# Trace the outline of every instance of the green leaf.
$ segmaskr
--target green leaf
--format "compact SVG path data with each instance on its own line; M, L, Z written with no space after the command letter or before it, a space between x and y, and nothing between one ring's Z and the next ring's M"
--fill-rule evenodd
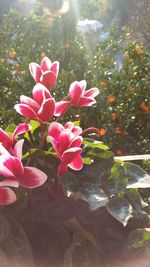
M133 203L131 204L136 207L137 206L142 207L140 208L144 208L150 205L147 204L149 203L144 202L144 201L141 196L139 192L138 193L138 189L128 189L125 194L126 194L126 195L128 199L129 200Z
M148 203L144 202L144 201L141 196L137 189L128 189L127 191L126 189L125 196L132 206L133 210L133 218L137 219L141 219L142 221L146 221L150 220L147 218L149 217L148 213L147 213L145 208L149 206Z
M84 157L83 159L83 163L86 165L90 165L94 162L93 161L90 157Z
M38 121L34 120L30 120L30 124L32 128L31 129L31 133L33 134L35 130L39 127L40 127L40 123Z
M80 126L80 121L73 121L73 125L76 126Z
M106 187L108 192L112 194L117 194L121 192L126 189L126 187L128 183L128 179L126 174L122 163L120 162L115 162L112 167L110 175L106 178Z
M148 173L140 167L134 164L127 162L123 164L128 178L128 183L127 188L150 188L150 175L148 175Z
M54 156L57 154L50 151L47 151L41 150L37 148L30 148L32 149L28 149L30 150L23 155L23 159L25 159L29 157L29 156L33 158L33 157L36 158L40 157L43 156L41 157L46 156L50 156L50 155Z
M110 171L111 165L112 167L112 162L105 160L97 160L99 161L95 161L93 164L89 165L85 165L81 171L80 171L78 175L82 177L82 180L85 182L91 182L97 184L99 184L101 186L103 182L107 176Z
M100 187L98 184L89 183L85 183L81 189L81 194L80 192L81 199L82 199L87 202L88 202L90 209L93 210L97 209L104 206L108 203L108 199L105 193Z
M82 199L88 203L91 210L94 210L106 205L108 203L108 199L104 191L100 188L100 184L90 182L86 182L82 176L82 178L78 175L73 174L75 173L68 172L61 177L61 182L62 188L64 192L68 197L71 196L77 197L78 199Z
M12 124L8 125L8 126L5 130L8 135L12 136L12 135L15 130L17 126L18 125Z
M146 228L144 229L138 229L134 230L129 234L127 242L125 245L125 251L130 254L135 253L139 253L139 249L140 250L148 246L150 246L150 228Z
M107 150L103 151L102 151L96 148L97 149L89 149L87 153L85 153L89 156L95 157L101 159L106 159L113 158L113 153L110 151L105 151Z
M106 208L109 213L117 220L123 224L123 226L126 226L128 222L128 221L132 216L132 207L130 203L125 199L122 197L114 197L114 199L113 197L107 206L106 204Z
M38 121L34 120L30 120L30 123L29 123L31 126L31 130L30 131L32 135L33 138L33 134L35 131L36 130L40 127L40 123ZM30 140L30 138L27 132L24 136L27 140Z
M103 150L107 150L110 148L102 142L94 140L89 138L85 138L83 142L83 144L87 145L89 147L94 148L98 148Z

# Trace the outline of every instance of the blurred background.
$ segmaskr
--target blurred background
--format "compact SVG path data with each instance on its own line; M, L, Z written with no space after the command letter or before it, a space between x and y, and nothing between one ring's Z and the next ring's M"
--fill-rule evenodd
M75 0L0 0L0 95L1 99L0 114L0 126L4 128L10 123L16 122L21 119L14 111L13 106L19 99L20 94L24 94L30 96L34 82L29 73L28 67L29 63L33 61L39 63L44 56L48 56L52 60L60 60L60 71L57 84L53 90L53 93L57 101L62 99L67 93L70 85L73 81L78 80L86 79L88 84L88 88L97 87L100 89L100 94L97 99L97 103L90 111L89 116L87 116L88 108L70 110L66 115L66 121L71 115L71 120L75 120L79 121L82 127L95 126L99 128L100 135L100 139L107 143L116 155L141 154L150 153L150 144L149 140L150 126L150 83L149 79L150 67L150 22L149 18L150 12L150 4L149 0Z

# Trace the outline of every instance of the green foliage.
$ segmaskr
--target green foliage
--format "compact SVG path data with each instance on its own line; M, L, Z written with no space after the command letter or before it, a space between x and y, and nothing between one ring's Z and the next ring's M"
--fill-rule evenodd
M134 42L128 40L130 37L129 33L121 35L114 31L108 41L98 43L94 50L93 55L94 53L93 61L88 64L88 67L85 73L85 78L91 83L88 85L92 86L94 80L96 82L96 86L100 88L101 93L98 98L98 104L90 115L86 116L88 108L81 115L81 122L83 126L89 125L92 120L94 126L106 130L106 134L102 138L113 150L117 155L133 153L149 153L149 125L150 107L149 109L150 85L149 75L150 69L150 54L144 50L144 48ZM116 63L118 59L121 63Z
M92 124L100 129L105 129L106 133L101 138L117 155L135 153L149 153L149 147L148 143L149 135L149 119L150 113L148 100L150 96L149 89L150 55L141 46L136 43L131 41L129 32L122 32L112 31L108 40L99 42L96 46L88 44L88 39L80 37L75 31L75 18L73 10L60 18L52 18L45 15L28 17L22 17L14 11L3 18L3 22L0 28L0 38L1 42L0 59L1 98L3 104L0 108L1 120L1 126L6 127L7 123L11 123L18 120L18 116L13 111L13 106L18 100L20 94L24 94L29 95L34 83L29 74L28 67L30 61L39 62L45 54L53 60L60 60L61 69L55 91L55 98L59 100L66 95L71 82L85 78L89 87L95 85L100 89L101 93L97 100L98 104L93 109L87 117L88 108L84 108L81 112L76 109L72 110L68 115L73 120L81 120L81 126L84 128ZM114 101L108 98L114 96Z
M121 162L117 161L113 161L113 157L111 158L99 159L98 149L101 151L103 148L97 148L97 156L95 152L94 158L91 152L91 157L94 162L89 165L85 165L83 169L78 174L70 172L64 174L61 180L62 186L64 192L67 196L71 196L75 198L82 199L88 203L91 210L94 210L99 208L105 206L107 211L117 220L126 226L131 218L135 220L138 219L145 219L149 220L149 208L146 212L145 208L148 207L148 203L144 201L138 189L143 188L150 188L150 176L143 169L138 166L134 164ZM84 153L89 156L88 150ZM95 150L95 147L89 148Z

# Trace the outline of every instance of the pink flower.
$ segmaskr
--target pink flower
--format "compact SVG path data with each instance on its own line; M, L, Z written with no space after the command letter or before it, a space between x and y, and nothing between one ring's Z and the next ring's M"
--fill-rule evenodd
M19 187L19 184L20 185L27 188L33 188L41 186L46 180L47 179L47 175L45 173L38 169L34 167L24 167L21 160L22 156L22 148L24 140L22 139L15 144L14 149L14 156L13 156L4 148L2 144L0 144L0 175L4 176L5 178L6 179L0 181L0 204L6 205L9 204L13 203L16 199L15 193L10 189L8 188L9 186L14 187Z
M89 90L85 91L87 85L85 80L83 80L79 82L77 81L73 82L70 86L69 92L69 96L71 99L71 104L74 106L78 107L91 106L96 103L95 99L94 99L99 93L99 89L97 88L93 88Z
M30 63L29 68L30 72L34 79L36 83L41 83L48 88L52 88L55 85L57 78L59 70L59 63L58 61L54 61L53 64L48 57L44 57L41 62L41 65L38 64L33 62L34 63Z
M78 170L82 169L83 165L83 162L81 156L82 149L80 148L83 138L78 134L81 134L82 130L80 127L76 127L70 122L66 123L64 126L59 123L55 122L53 122L50 126L48 130L48 135L55 150L61 162L58 168L58 176L60 176L66 172L67 172L68 168L69 167L74 170Z
M61 102L56 102L55 105L55 114L53 115L57 116L61 116L60 115L68 110L69 106L71 106L71 103L68 101L59 101Z
M30 119L35 119L41 122L48 122L53 117L55 109L55 101L52 97L48 89L43 85L39 83L34 86L32 93L33 99L30 98L23 95L21 95L20 100L20 104L16 104L14 108L15 108L18 113Z
M23 134L31 130L31 126L29 124L23 123L21 124L19 124L16 128L11 137L1 128L0 129L0 143L2 143L2 144L9 152L10 153L14 152L13 151L13 146L16 142L15 137L21 134Z
M17 199L15 194L13 190L8 187L0 187L0 205L8 205L14 203L16 200Z
M55 106L55 116L59 116L64 112L71 106L79 107L90 106L91 106L96 103L95 99L94 99L99 93L99 89L97 88L93 88L89 90L85 91L86 87L86 82L87 81L83 80L79 82L77 81L73 82L70 86L69 92L68 99L67 101L61 101L56 103Z

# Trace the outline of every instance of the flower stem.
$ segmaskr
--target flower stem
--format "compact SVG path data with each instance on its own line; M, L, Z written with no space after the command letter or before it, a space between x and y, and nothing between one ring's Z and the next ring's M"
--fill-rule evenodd
M45 123L41 123L41 126L40 139L42 141L40 147L46 149L44 150L48 150L48 146L46 137L47 135L45 132L46 128L46 124Z
M89 127L91 128L88 128L83 131L82 132L81 134L82 136L89 133L94 132L96 132L99 136L99 129L93 127Z
M30 141L31 146L33 143L34 145L33 135L32 137L31 131L28 131L28 134Z

